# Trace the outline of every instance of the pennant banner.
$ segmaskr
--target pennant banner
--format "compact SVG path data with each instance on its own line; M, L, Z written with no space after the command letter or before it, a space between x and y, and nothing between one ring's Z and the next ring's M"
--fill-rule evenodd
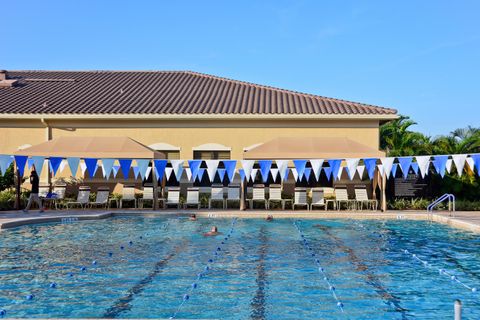
M399 164L394 163L392 166L391 174L394 179L396 177L396 173L399 166Z
M357 167L360 159L353 158L351 159L347 159L346 161L347 169L347 173L350 179L352 181L356 172Z
M272 160L259 160L258 162L260 167L260 171L262 178L263 183L266 183L268 179L272 163Z
M139 174L139 170L138 166L131 166L132 169L134 174L135 179L138 179Z
M251 175L250 178L252 182L254 182L256 178L258 171L258 169L254 168L256 169L252 169L251 171Z
M137 177L139 173L143 181L144 180L146 179L146 175L147 169L148 169L150 164L150 160L148 159L136 159L138 174L137 172L136 177Z
M100 159L102 160L102 164L103 176L108 179L113 169L115 159L105 158L104 159Z
M474 163L474 167L476 167L478 177L479 175L480 177L480 155L476 154L478 155L471 155L471 159L472 158Z
M277 178L279 173L279 169L275 168L271 168L270 171L271 174L273 178L274 183L275 182Z
M188 181L192 181L193 176L192 173L191 169L189 168L185 168L185 172L187 176Z
M246 175L244 169L239 169L238 171L242 184L245 179Z
M376 167L377 159L375 158L366 158L368 159L364 159L364 164L368 174L370 180L374 178L374 172Z
M291 168L291 171L295 181L298 181L299 176L296 168Z
M119 159L120 168L124 177L124 179L128 179L129 173L131 167L132 161L132 159Z
M216 172L219 164L219 160L206 160L207 170L207 172L210 182L213 182L215 177Z
M434 158L432 162L436 172L441 175L442 179L444 177L446 169L447 162L448 160L448 156L444 155L439 155L441 156L434 156Z
M341 164L341 160L337 159L332 159L334 160L328 160L329 166L330 164L331 174L333 175L334 179L338 180L339 173Z
M230 183L233 182L234 178L235 170L237 162L236 160L225 160L221 161L223 162L227 175L228 178Z
M203 178L205 171L205 169L204 168L200 168L198 171L196 178L197 178L199 182L201 182Z
M154 167L156 171L155 173L156 175L156 179L159 180L163 180L167 164L167 160L163 159L159 160L157 159L155 160L154 161ZM167 181L169 178L170 177L167 177Z
M307 160L293 160L293 162L299 178L302 179L302 177L303 177L307 162Z
M305 168L304 175L305 178L307 182L308 182L312 172L312 168Z
M389 157L385 158L381 158L381 160L383 167L383 173L386 177L388 179L390 175L392 169L393 163L395 159L394 157Z
M2 174L5 174L7 170L10 166L13 161L14 158L12 156L8 155L0 155L0 170Z
M226 170L224 169L217 169L217 172L219 176L221 182L223 183L223 181L225 177Z
M331 180L332 172L332 168L330 167L324 167L323 169L326 175L328 180L330 181Z
M241 163L242 163L242 167L244 171L245 176L249 178L247 179L250 179L252 170L253 169L254 161L255 160L242 160Z
M94 158L84 158L84 162L90 178L93 178L95 173L98 159Z
M408 175L409 171L413 158L414 157L398 157L397 159L398 161L403 174L403 178L406 179Z
M63 162L63 158L59 157L50 157L49 159L50 169L53 175L54 176L55 176L57 172L60 167L61 163Z
M80 161L80 159L76 157L72 157L74 158L67 158L67 162L69 166L72 175L74 178L77 174L78 169Z
M45 161L45 157L39 156L33 156L32 159L32 161L38 176L40 176L43 170L44 163Z
M418 164L420 173L421 173L422 178L426 178L424 177L428 174L428 170L430 162L430 156L416 156L416 160Z
M193 179L196 179L198 172L202 163L202 160L188 160L188 162L191 173Z
M23 156L15 155L14 157L18 172L22 178L24 174L25 165L28 158L27 156Z
M288 175L288 160L275 160L275 162L279 171L280 177L282 181L282 182L287 179Z
M358 167L357 165L357 170L360 180L363 180L363 176L365 171L365 166L363 165L359 165Z
M452 155L453 163L455 163L456 169L457 169L457 173L459 177L463 174L463 170L465 165L465 160L466 162L467 155Z
M324 159L312 159L311 158L310 163L312 167L312 170L314 174L316 181L319 181L321 170L323 165Z
M416 162L412 162L410 166L412 170L413 170L416 175L418 175L419 169L419 164Z
M167 181L169 180L173 171L173 168L168 167L164 169L164 173Z
M182 173L184 168L183 169L184 160L172 160L169 162L171 162L174 174L177 181L180 182Z

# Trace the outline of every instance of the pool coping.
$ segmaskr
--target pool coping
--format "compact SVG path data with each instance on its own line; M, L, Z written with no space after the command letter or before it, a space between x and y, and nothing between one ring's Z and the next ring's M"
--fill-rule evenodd
M188 215L194 213L199 217L216 218L229 217L252 218L264 218L268 215L272 215L275 219L280 218L325 219L386 219L409 220L423 220L432 221L476 233L480 233L480 212L456 212L454 216L450 216L449 212L438 211L432 214L426 212L410 211L389 211L385 212L375 211L288 211L269 211L259 210L249 211L227 210L172 210L166 211L134 210L112 210L102 211L80 210L67 212L57 211L51 211L44 213L33 213L25 214L17 212L12 212L4 214L0 214L0 230L27 225L54 222L70 222L72 217L75 221L96 220L100 220L118 216L133 216L131 215L156 217L159 216L177 216Z

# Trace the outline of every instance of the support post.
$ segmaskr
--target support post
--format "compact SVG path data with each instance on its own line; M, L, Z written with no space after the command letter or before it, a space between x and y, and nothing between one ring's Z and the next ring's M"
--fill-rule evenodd
M152 159L152 168L151 172L152 176L153 194L153 210L158 210L158 182L155 170L155 159Z
M247 184L245 181L245 177L244 179L242 179L240 186L241 191L240 196L240 210L242 211L246 210L247 206L246 205Z
M381 183L382 185L382 212L386 212L387 210L386 192L386 183L387 177L385 173L385 171L382 175Z
M454 303L454 319L457 320L461 320L462 316L462 303L461 301L457 299Z
M14 165L14 173L16 178L15 188L16 192L15 203L15 210L20 210L20 195L21 183L22 177L20 177L20 173L15 162Z

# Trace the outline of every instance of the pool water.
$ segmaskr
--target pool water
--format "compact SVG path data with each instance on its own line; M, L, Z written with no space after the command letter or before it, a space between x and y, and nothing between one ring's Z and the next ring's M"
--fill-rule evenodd
M26 226L2 231L0 237L0 308L6 311L6 318L160 318L237 319L452 319L454 299L461 299L464 307L463 314L466 319L480 319L480 293L475 293L438 271L445 268L470 288L480 288L480 243L478 236L442 225L420 221L386 220L296 220L297 230L292 219L277 219L271 222L255 219L203 219L193 222L184 217L137 217L114 217L108 220ZM217 225L222 235L207 238L202 234ZM429 263L425 267L412 254Z

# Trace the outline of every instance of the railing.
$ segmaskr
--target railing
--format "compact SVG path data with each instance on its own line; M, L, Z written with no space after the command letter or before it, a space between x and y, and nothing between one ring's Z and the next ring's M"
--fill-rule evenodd
M441 203L445 201L446 200L448 200L448 209L451 213L451 216L454 216L455 210L455 196L452 194L444 194L433 202L427 207L427 212L428 214L432 214L433 213L433 209Z

